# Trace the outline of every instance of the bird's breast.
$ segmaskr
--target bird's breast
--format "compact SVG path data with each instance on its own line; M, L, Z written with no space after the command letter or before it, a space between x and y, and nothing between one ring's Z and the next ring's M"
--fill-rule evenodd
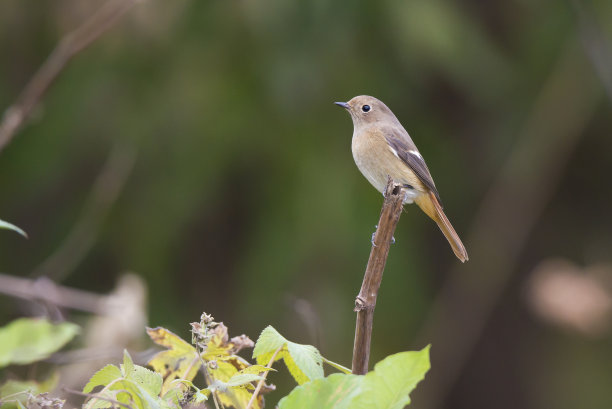
M406 203L410 203L418 196L424 193L424 187L422 183L414 173L393 151L381 132L375 129L367 129L359 132L354 132L352 140L352 151L355 162L359 170L366 178L379 192L383 193L387 183L388 176L391 176L394 182L412 186L414 189L404 189L406 193Z

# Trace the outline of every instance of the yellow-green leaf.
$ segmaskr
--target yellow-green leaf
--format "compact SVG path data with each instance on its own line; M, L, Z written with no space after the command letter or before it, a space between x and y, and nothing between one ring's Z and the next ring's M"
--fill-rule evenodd
M324 375L322 364L322 358L319 352L314 346L299 344L289 341L282 336L273 327L269 326L262 331L258 339L253 352L253 356L260 365L268 364L272 358L273 355L280 347L281 349L275 358L275 361L283 359L288 369L298 384L303 384L312 380L322 378Z
M352 409L351 403L355 397L359 395L362 391L361 387L364 376L342 374L336 373L322 379L317 379L311 382L298 386L287 396L280 401L278 407L281 409ZM379 406L372 406L371 409L377 409Z
M4 327L0 328L0 368L12 364L27 364L41 360L46 358L61 348L73 338L79 331L79 327L72 323L66 322L55 324L43 319L20 318L10 323Z
M167 349L156 354L148 363L154 370L162 375L164 379L162 390L162 394L171 388L172 381L176 379L184 379L192 381L200 368L201 362L196 350L193 346L165 328L158 327L156 328L147 328L147 333L156 344L166 347Z
M91 377L89 381L85 386L83 390L84 393L90 393L95 387L100 386L107 386L111 382L123 376L120 370L117 366L109 364L99 370Z

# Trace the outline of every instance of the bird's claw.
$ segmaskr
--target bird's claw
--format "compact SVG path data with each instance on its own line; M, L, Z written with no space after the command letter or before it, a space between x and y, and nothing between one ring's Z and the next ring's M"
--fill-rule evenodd
M376 247L375 240L376 232L377 234L378 225L376 225L375 228L376 228L375 232L372 233L371 239L371 243L373 247ZM391 239L391 244L395 244L395 239L393 235Z

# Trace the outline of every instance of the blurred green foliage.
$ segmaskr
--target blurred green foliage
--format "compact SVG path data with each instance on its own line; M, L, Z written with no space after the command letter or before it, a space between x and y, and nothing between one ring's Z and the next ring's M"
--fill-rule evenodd
M139 3L120 23L73 60L48 91L32 120L0 154L0 216L23 228L31 238L26 241L8 233L0 235L0 271L26 277L58 248L87 208L89 192L112 149L135 149L138 157L132 174L95 235L91 251L61 283L97 292L109 292L119 274L129 269L143 276L149 286L150 322L187 334L184 324L206 310L252 335L270 323L296 341L315 344L323 354L350 363L354 324L351 306L359 288L382 197L360 175L350 153L350 118L331 103L369 93L385 101L401 120L427 160L449 216L460 236L465 237L482 201L529 121L555 122L571 114L577 107L567 104L541 118L531 118L541 92L563 58L577 63L585 75L568 80L566 89L593 87L589 101L575 101L591 111L542 215L537 219L492 319L445 407L549 408L602 407L612 406L609 338L599 343L543 326L525 309L522 297L523 279L544 258L561 255L581 263L610 262L612 193L608 175L612 174L610 105L582 47L572 2L447 0L358 2L294 1L151 1ZM415 206L407 206L396 233L376 309L372 363L396 351L421 348L414 340L451 265L457 262L440 232ZM8 108L60 39L99 7L99 2L4 0L0 5L0 109ZM612 2L597 0L584 2L609 43L612 38ZM13 299L1 297L0 310L4 321L25 312ZM427 339L432 345L432 374L444 370L444 362L436 362L436 339ZM475 283L495 272L481 270L470 277ZM471 252L469 261L498 256Z

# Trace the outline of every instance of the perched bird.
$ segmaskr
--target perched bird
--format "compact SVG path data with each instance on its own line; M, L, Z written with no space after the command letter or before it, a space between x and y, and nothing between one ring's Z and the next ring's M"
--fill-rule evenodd
M351 116L354 127L352 142L352 151L354 159L360 171L377 190L383 193L389 176L397 183L402 184L405 195L404 203L416 203L429 217L435 221L449 242L456 256L463 262L468 261L468 255L462 242L444 212L440 197L425 161L407 132L393 113L383 102L371 96L362 95L353 98L347 102L334 103L348 110Z

